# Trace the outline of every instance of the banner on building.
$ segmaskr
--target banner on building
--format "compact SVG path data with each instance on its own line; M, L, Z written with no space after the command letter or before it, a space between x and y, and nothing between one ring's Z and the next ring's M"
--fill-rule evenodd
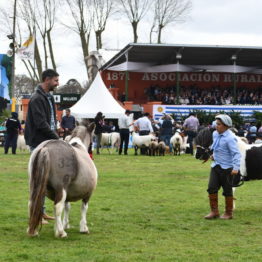
M161 118L164 114L173 114L175 115L177 119L188 116L190 112L195 111L203 111L213 113L217 113L222 112L230 114L230 113L235 112L239 112L241 116L246 117L252 117L254 111L262 112L262 106L260 105L249 106L233 105L153 105L153 116L156 120L157 119Z

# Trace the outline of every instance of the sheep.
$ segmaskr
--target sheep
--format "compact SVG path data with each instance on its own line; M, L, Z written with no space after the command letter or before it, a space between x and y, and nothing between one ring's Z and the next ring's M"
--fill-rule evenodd
M171 137L170 142L172 146L174 151L174 155L179 155L181 154L181 150L183 142L183 140L182 136L181 136L179 131L176 131L174 135Z
M156 138L155 136L151 134L143 136L140 136L138 133L134 132L133 131L132 136L133 146L135 150L135 155L137 155L137 151L139 147L140 148L145 147L147 153L149 145L153 140L156 140Z
M158 155L159 152L158 143L157 141L151 141L149 145L149 155L152 156Z
M24 136L23 134L19 134L17 140L17 149L20 149L20 151L24 151L29 150L29 147L26 145Z
M114 146L116 149L116 151L118 151L120 144L120 134L116 132L111 132L113 133L102 133L101 143L100 143L102 148L104 147L102 146L107 146L108 151L111 155L112 154L112 150Z
M166 146L164 141L160 141L158 144L158 150L159 156L165 156ZM169 152L169 147L167 147L168 149Z

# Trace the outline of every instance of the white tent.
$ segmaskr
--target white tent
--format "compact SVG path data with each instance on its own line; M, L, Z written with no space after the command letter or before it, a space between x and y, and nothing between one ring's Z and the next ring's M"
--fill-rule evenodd
M117 102L108 90L105 85L101 77L100 73L97 74L89 89L79 101L74 105L70 109L72 115L78 119L83 118L94 118L98 112L102 112L106 118L111 118L115 119L120 117L121 115L125 113L125 109Z

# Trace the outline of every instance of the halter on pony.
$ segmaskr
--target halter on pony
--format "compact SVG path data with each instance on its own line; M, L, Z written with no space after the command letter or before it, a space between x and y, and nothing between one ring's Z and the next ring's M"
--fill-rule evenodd
M212 155L212 151L210 147L213 141L212 136L214 129L208 127L201 130L200 131L195 139L196 149L197 147L196 156L195 154L196 159L203 160L202 164L203 163L207 162L207 161L210 157ZM237 175L233 175L228 177L228 183L233 187L238 187L244 184L244 178L239 172Z
M212 134L214 130L207 127L200 130L194 141L195 144L197 149L195 157L200 160L204 160L203 164L204 163L209 159L212 154L212 149L211 151L210 146L212 143Z
M205 160L201 163L203 163L207 162L210 157L212 154L212 149L211 151L210 147L204 147L199 145L195 146L198 148L196 149L201 149L203 153L201 154L204 155L209 156L204 158L205 159L201 158L202 156L198 157L200 158L195 157L200 160Z

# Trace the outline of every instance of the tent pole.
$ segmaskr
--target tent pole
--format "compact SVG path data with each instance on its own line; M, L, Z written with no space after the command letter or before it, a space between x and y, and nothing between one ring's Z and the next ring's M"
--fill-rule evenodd
M179 81L180 83L180 77L179 62L181 60L182 56L180 52L177 52L176 57L177 62L176 67L176 103L178 106L179 102L179 98L180 88L179 83L180 85Z
M179 100L180 86L179 85L180 75L179 71L176 71L176 104L179 104Z
M125 73L125 101L128 101L128 83L129 85L128 81L129 77L129 73L127 70Z
M232 73L233 81L233 104L235 105L237 102L236 86L236 65L237 55L235 54L233 55L232 55L231 59L233 62L233 75Z
M237 97L236 90L236 74L234 71L233 76L233 104L235 105L237 102L237 98L236 95Z

